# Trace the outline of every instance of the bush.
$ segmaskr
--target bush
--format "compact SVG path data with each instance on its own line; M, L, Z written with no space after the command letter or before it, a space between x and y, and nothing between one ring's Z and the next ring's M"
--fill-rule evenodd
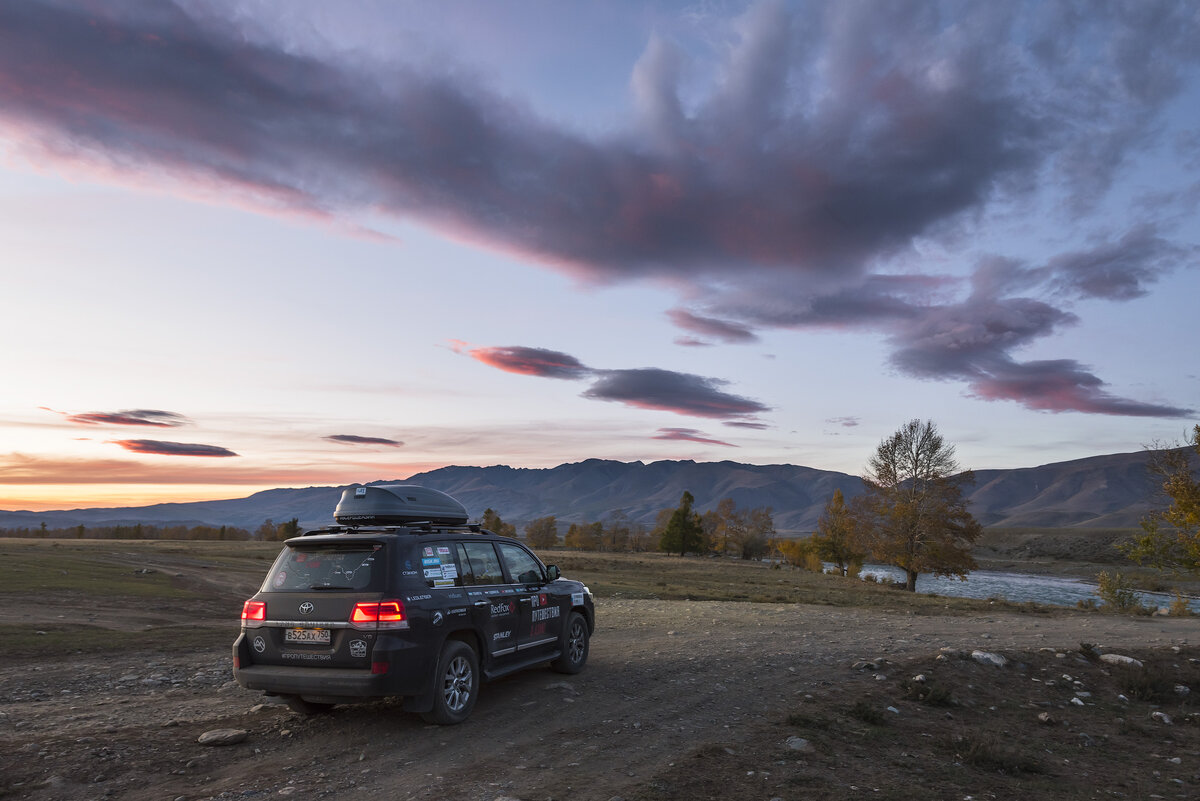
M849 712L850 716L863 722L873 725L882 725L885 721L883 713L878 709L866 701L860 699L850 708Z
M1107 571L1102 571L1097 577L1098 586L1097 593L1103 603L1102 609L1123 613L1127 613L1139 611L1143 609L1138 593L1134 590L1132 581L1126 576L1117 571L1110 575Z
M1176 590L1174 597L1169 606L1171 616L1179 616L1181 617L1192 616L1194 613L1190 607L1188 599L1184 596L1180 590Z

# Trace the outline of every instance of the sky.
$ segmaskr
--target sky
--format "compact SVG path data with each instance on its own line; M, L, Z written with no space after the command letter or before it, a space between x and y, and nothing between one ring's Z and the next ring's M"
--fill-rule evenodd
M788 463L860 475L879 442L913 417L933 420L966 469L1029 467L1178 441L1200 417L1200 8L1193 2L604 2L206 1L23 0L0 8L0 509L37 510L241 497L261 489L400 479L447 464L544 468L591 458Z

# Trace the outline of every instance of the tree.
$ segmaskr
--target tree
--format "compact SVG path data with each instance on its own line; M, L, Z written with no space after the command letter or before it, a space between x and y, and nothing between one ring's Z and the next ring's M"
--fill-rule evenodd
M277 527L272 519L267 519L255 530L255 538L264 541L271 541L277 539Z
M551 515L534 520L525 526L525 537L529 546L533 548L546 548L558 546L558 536L557 525L555 516Z
M294 537L299 536L301 532L301 528L299 524L298 518L293 518L278 525L276 535L279 540L285 540Z
M716 535L720 541L720 551L722 555L728 555L731 543L738 549L747 531L747 524L746 513L737 509L735 500L727 497L719 501L716 512L719 520Z
M502 536L515 537L517 532L515 525L504 522L496 512L492 508L487 508L484 513L481 519L481 524L482 528Z
M918 574L925 573L965 578L966 574L977 566L969 549L982 532L982 528L969 512L962 488L975 480L972 471L962 471L954 457L954 448L946 443L932 422L913 419L880 443L863 479L866 489L862 504L864 540L870 553L880 561L900 568L906 575L906 589L914 592Z
M564 545L569 548L573 548L588 551L598 550L601 546L603 535L603 527L601 522L594 522L590 523L571 524L564 539Z
M1194 474L1192 450L1200 456L1200 425L1196 425L1186 441L1186 447L1160 448L1152 451L1146 467L1159 484L1162 493L1170 502L1166 508L1153 511L1141 520L1142 534L1123 549L1126 555L1135 562L1178 572L1200 573L1200 482Z
M702 553L704 548L704 535L700 517L693 509L694 497L686 490L681 497L680 505L672 512L660 540L660 549L669 553L679 552L681 556L689 552Z
M840 575L846 576L854 572L852 568L856 563L860 567L865 555L856 539L857 533L855 520L850 508L846 505L843 494L840 489L835 489L833 495L827 503L817 525L817 531L811 538L813 547L817 555L824 561L833 563Z
M618 509L610 513L607 523L603 528L601 548L606 551L617 551L624 552L630 550L630 524L627 514L622 510Z

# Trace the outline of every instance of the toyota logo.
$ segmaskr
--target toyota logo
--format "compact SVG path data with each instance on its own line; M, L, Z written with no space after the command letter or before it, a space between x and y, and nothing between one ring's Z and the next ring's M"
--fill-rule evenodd
M306 615L311 614L314 610L314 604L310 602L303 602L299 607L299 613Z

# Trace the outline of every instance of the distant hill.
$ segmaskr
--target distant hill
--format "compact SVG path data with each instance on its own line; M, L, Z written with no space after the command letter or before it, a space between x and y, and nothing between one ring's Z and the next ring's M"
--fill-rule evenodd
M552 514L565 524L606 519L614 511L623 511L631 521L652 525L659 509L675 507L685 489L693 494L701 511L714 508L722 498L731 497L740 508L772 506L778 531L797 533L813 530L827 500L837 488L849 499L862 491L858 476L791 465L753 465L730 462L659 461L647 464L593 459L546 469L450 466L398 480L374 482L419 484L446 492L462 502L474 520L490 507L518 527L535 518ZM987 527L1131 528L1154 505L1154 487L1145 469L1147 453L1141 452L1093 457L1029 468L978 471L970 498L974 515ZM43 521L50 527L150 524L236 526L253 530L268 518L278 522L297 517L305 528L328 524L343 487L312 487L300 489L272 489L238 499L118 508L99 508L41 512L0 511L0 528L38 527Z

